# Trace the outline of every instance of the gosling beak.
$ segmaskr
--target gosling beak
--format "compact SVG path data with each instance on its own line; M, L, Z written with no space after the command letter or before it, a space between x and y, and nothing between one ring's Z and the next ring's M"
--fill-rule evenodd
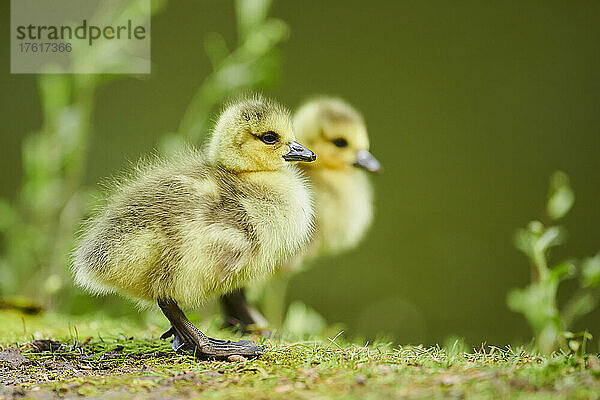
M287 154L283 155L284 161L300 161L311 162L316 160L316 155L310 150L306 148L297 142L293 141L288 144L290 149Z
M370 172L380 172L382 168L379 162L371 153L366 150L359 150L357 153L357 159L353 165L356 167L362 168Z

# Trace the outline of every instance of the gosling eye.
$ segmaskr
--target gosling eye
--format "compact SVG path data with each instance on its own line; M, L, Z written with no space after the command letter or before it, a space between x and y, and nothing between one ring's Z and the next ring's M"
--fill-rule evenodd
M346 139L342 138L335 138L337 139L333 139L332 141L334 145L340 148L347 147L348 143Z
M272 131L268 131L259 136L260 140L266 144L270 144L269 145L277 143L279 140L279 135L276 133Z

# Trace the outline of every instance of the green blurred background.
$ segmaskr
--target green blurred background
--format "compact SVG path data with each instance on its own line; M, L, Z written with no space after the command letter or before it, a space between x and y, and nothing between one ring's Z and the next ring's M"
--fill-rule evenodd
M373 1L278 1L269 14L286 22L291 33L274 55L281 63L279 74L264 91L292 107L314 94L333 94L346 99L364 113L372 140L372 151L386 167L385 174L372 178L376 192L376 218L369 236L358 249L339 257L320 260L314 268L293 278L287 301L300 300L320 313L330 322L342 322L353 335L387 335L402 343L435 343L457 334L470 343L502 344L528 341L532 334L522 316L508 310L505 295L511 287L525 286L529 280L528 261L510 243L514 229L539 216L545 202L549 176L557 169L567 172L576 193L576 205L564 222L570 233L568 245L555 249L554 258L593 256L600 245L600 1L516 1L494 2L468 1ZM92 120L92 133L84 181L91 187L157 146L163 133L176 131L188 104L212 68L202 43L210 32L220 32L231 45L237 38L233 3L215 0L211 1L172 1L152 19L152 74L142 79L124 76L99 88ZM3 17L0 54L4 67L0 79L0 148L0 196L16 200L22 177L22 140L43 124L36 76L9 74L9 5L3 1L0 7ZM578 323L578 327L600 335L600 308ZM98 302L115 314L131 308L112 298ZM561 287L560 296L567 296L574 282Z

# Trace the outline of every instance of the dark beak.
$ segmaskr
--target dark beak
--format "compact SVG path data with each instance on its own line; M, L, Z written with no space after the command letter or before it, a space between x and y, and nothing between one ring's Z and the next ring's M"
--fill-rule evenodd
M379 162L371 153L366 150L359 150L357 153L357 159L353 165L356 167L362 168L370 172L380 172L382 168Z
M311 162L316 160L316 155L310 150L306 148L297 142L294 141L289 143L290 150L287 154L283 155L284 161L300 161Z

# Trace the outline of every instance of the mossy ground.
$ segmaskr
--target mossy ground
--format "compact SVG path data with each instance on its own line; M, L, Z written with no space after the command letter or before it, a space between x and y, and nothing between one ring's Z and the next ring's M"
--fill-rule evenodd
M189 355L176 355L171 351L170 343L158 340L162 328L151 324L139 324L129 321L114 321L101 316L74 318L48 314L29 316L6 310L0 312L0 345L2 349L17 348L29 360L20 365L0 361L0 399L25 398L139 398L290 399L336 398L345 399L396 398L584 398L595 399L600 397L600 368L597 357L580 358L573 355L557 354L547 357L509 348L483 347L477 351L463 352L460 346L447 349L436 347L403 347L380 343L362 346L346 342L343 335L301 341L278 337L267 339L251 335L246 337L267 345L268 351L259 359L235 362L213 361L200 361ZM241 336L229 331L220 331L215 324L200 324L212 336L237 340ZM46 351L40 351L31 344L34 339L53 339L61 343Z

